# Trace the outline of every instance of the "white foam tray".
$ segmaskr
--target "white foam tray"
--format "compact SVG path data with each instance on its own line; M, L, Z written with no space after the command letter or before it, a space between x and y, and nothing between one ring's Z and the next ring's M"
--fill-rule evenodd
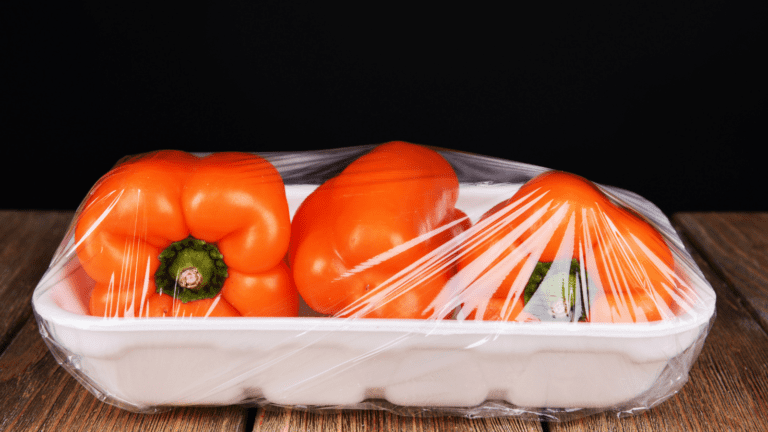
M664 369L705 334L716 303L714 293L704 279L695 313L662 322L632 324L574 323L510 323L506 322L385 320L374 319L350 320L315 317L288 318L128 319L111 320L83 315L89 281L74 257L41 281L33 296L33 306L41 321L43 335L67 352L66 366L85 378L109 401L138 409L172 405L228 405L250 400L289 405L353 405L369 398L385 399L397 405L432 407L471 407L488 400L502 400L523 408L604 408L622 404L653 388L673 385L656 381ZM517 186L462 186L458 206L476 221L489 207L513 194ZM655 222L670 224L654 206L636 195L611 189L625 201L650 207ZM292 213L313 187L288 186L288 195Z

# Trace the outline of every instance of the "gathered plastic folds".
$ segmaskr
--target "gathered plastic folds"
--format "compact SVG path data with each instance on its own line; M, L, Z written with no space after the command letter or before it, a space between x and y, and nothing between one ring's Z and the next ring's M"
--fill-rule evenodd
M664 214L650 202L627 190L596 184L579 175L494 158L400 142L323 151L193 154L169 149L125 158L95 184L76 211L69 230L32 296L39 330L58 362L100 400L136 412L158 412L174 406L248 404L289 406L304 409L382 409L406 415L426 412L474 417L506 416L557 421L608 411L623 417L649 409L675 394L685 382L715 317L715 294Z

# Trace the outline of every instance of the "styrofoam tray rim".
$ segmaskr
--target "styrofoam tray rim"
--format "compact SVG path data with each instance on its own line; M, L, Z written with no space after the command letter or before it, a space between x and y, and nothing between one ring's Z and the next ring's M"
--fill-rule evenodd
M203 318L126 318L118 320L76 314L60 308L51 297L50 290L33 297L33 307L43 320L59 326L97 332L219 331L296 331L317 332L338 331L361 332L396 332L410 334L439 335L512 335L531 336L640 338L669 336L697 328L708 322L714 313L715 297L705 297L705 303L701 311L670 320L642 323L583 323L561 322L523 322L390 319L367 318L363 319L319 317L292 317L288 318L274 317L254 318L248 317L226 318L213 317Z

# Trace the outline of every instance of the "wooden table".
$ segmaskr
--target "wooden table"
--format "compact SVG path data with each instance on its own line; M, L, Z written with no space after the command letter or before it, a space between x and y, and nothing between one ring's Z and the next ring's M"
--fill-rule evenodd
M658 406L637 416L619 419L610 414L601 414L565 423L539 423L512 418L470 419L455 417L401 417L382 411L332 411L322 414L279 408L252 408L237 406L209 408L180 408L154 415L133 414L103 403L90 394L56 363L40 336L31 308L31 295L74 215L70 212L38 211L0 211L0 374L0 430L134 431L213 431L329 430L338 431L388 430L407 431L560 431L739 430L768 431L768 213L683 213L674 215L672 220L698 264L718 294L717 318L700 356L691 371L689 381L679 393Z

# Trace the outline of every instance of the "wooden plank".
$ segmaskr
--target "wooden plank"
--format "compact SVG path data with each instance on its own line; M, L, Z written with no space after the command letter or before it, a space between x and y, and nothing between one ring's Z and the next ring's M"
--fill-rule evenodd
M765 330L768 331L768 213L684 213L677 216L677 220L689 234L692 242L702 253L705 258L716 265L718 273L732 288L736 290L746 304L747 308L759 321Z
M542 430L541 424L536 421L524 421L513 417L472 419L462 417L421 414L413 416L400 416L384 410L342 410L310 411L268 406L259 410L254 423L253 432L288 431L297 430L319 432L358 432L381 431L404 432L442 431L461 432L465 431L482 432L533 432Z
M587 431L602 430L625 431L657 431L768 430L768 336L744 307L735 294L701 255L686 242L697 264L713 287L717 295L716 319L699 358L691 369L689 381L679 393L656 407L637 416L619 419L614 415L605 413L570 422L549 425L550 431ZM689 225L677 225L677 230L689 236L697 233L686 230ZM679 222L688 215L683 215L674 219Z
M71 375L57 364L43 341L33 318L29 318L19 333L0 357L0 431L35 431L44 430L89 431L210 431L218 430L235 431L245 431L248 409L239 406L207 408L191 407L179 408L156 414L138 414L129 412L101 402L76 381Z
M31 298L33 290L45 271L73 216L73 212L11 211L3 209L0 213L0 300L0 353L9 344L14 334L19 331L25 320L31 316Z

